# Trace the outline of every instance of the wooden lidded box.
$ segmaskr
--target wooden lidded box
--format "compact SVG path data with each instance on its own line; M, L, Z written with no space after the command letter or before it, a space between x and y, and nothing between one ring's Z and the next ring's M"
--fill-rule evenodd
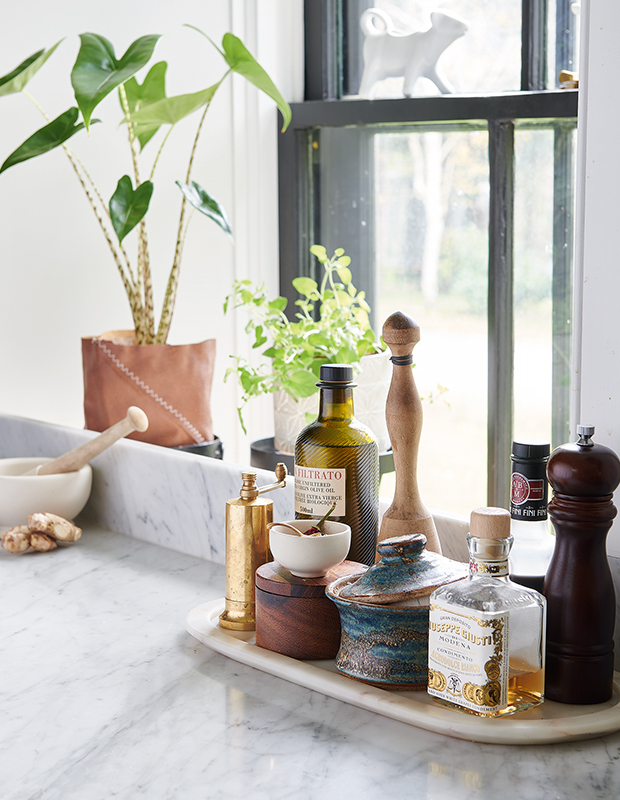
M345 561L327 572L324 577L312 578L297 577L276 562L270 562L259 567L256 572L256 645L294 658L307 660L334 659L338 653L341 631L339 614L335 605L325 594L325 588L336 579L362 573L367 569L366 565L351 561Z

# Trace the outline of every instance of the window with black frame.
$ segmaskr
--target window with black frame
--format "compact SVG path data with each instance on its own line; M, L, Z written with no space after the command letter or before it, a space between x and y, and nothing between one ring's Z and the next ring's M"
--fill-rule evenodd
M468 29L448 45L437 61L446 83L443 94L427 77L416 80L411 97L403 97L403 78L389 77L373 84L373 100L358 97L363 73L363 26L390 27L399 37L433 28L439 18L430 14L438 5L427 0L306 0L306 102L292 105L293 122L279 142L281 293L295 300L290 282L297 274L317 275L308 247L319 242L331 250L342 246L351 257L355 284L366 291L378 331L387 316L398 309L410 314L421 326L422 340L414 352L416 382L423 398L425 418L419 457L419 483L427 506L465 515L477 504L508 505L511 439L545 439L555 446L569 438L570 344L572 305L573 197L577 91L558 87L561 70L576 71L578 16L568 0L454 0L442 9Z

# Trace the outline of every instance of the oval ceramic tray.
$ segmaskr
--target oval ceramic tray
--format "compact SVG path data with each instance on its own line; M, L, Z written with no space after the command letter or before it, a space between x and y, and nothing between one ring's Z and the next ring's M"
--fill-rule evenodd
M592 706L565 705L548 701L539 707L511 717L488 719L457 712L436 705L425 692L386 690L358 682L337 673L333 661L299 661L256 646L254 632L236 632L219 627L218 618L224 607L224 598L201 605L189 612L186 619L186 631L210 648L237 661L334 698L417 727L453 737L486 743L523 745L552 743L593 738L620 730L620 674L615 672L613 697L608 703Z

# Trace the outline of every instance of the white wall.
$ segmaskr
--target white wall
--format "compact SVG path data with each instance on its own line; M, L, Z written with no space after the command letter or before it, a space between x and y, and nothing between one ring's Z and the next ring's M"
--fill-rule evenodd
M130 325L130 317L118 275L90 210L61 150L17 166L0 176L0 411L79 427L83 425L80 337ZM213 398L215 429L225 442L229 459L246 460L247 446L236 421L237 390L234 383L221 384L232 352L242 354L247 345L242 333L244 320L221 314L223 300L235 276L263 280L276 292L278 264L275 108L236 75L213 102L194 175L228 208L236 235L235 247L207 220L195 219L187 242L177 310L170 338L171 344L217 337L218 358ZM202 89L222 73L221 58L197 35L181 26L186 22L197 25L218 41L227 29L241 37L274 79L290 102L303 99L303 0L179 0L174 4L160 0L109 0L104 4L59 0L52 7L40 0L10 6L0 33L0 74L6 74L32 52L68 37L28 87L51 115L58 115L73 103L68 75L79 46L77 34L86 30L101 33L113 42L118 56L136 37L153 32L166 34L156 49L158 58L169 60L168 92L178 93ZM620 4L613 0L583 1L576 265L574 420L596 424L596 439L620 452L620 353L618 244L620 168L616 140L620 124L620 106L614 102L616 83L614 63L620 26ZM172 252L178 198L172 182L183 174L194 122L185 120L167 149L157 185L157 203L150 212L152 255L159 301ZM92 128L91 138L78 134L72 142L108 198L121 175L130 171L125 144L116 128L116 98L111 95L96 112L106 123ZM0 160L42 124L38 113L22 95L0 98ZM251 439L271 435L270 401L248 407ZM620 557L620 526L617 522L608 541L610 552Z
M120 278L92 212L61 148L8 170L0 176L0 411L79 427L83 426L80 337L132 325ZM238 403L236 382L221 383L232 352L242 354L247 344L241 333L244 322L222 312L223 301L235 277L263 280L276 292L278 269L276 110L274 104L236 75L218 93L209 112L193 176L222 202L232 218L235 245L212 223L196 214L186 242L178 300L169 342L174 344L216 337L218 354L213 396L214 427L226 444L227 458L243 461L249 452L233 410ZM165 34L156 47L156 60L168 60L168 94L196 91L214 83L225 72L223 60L205 39L182 25L195 24L219 43L228 29L242 38L290 102L303 99L303 15L302 0L178 0L174 4L163 0L111 0L97 4L74 0L59 0L53 5L35 0L12 5L0 32L0 76L9 72L31 53L67 37L27 88L54 118L74 103L69 74L79 47L78 33L92 30L110 39L119 57L133 40L147 33ZM158 168L153 203L148 216L157 308L160 303L173 253L180 196L173 182L184 177L197 118L185 119L173 133ZM131 174L128 147L117 124L121 117L115 92L95 110L104 123L93 127L90 137L79 133L69 142L86 165L107 201L122 174ZM45 122L22 94L0 98L0 161ZM251 439L270 435L269 404L250 408ZM144 173L149 171L153 142L146 148ZM135 243L126 239L130 255Z
M620 107L615 100L617 89L615 72L620 32L620 4L615 0L582 1L582 48L580 62L578 184L575 284L575 340L574 423L592 424L596 426L595 441L607 445L620 454L620 272L618 250L620 227L620 164L617 141L620 124ZM620 522L616 520L608 541L609 553L620 557ZM620 504L620 493L616 492L615 503Z

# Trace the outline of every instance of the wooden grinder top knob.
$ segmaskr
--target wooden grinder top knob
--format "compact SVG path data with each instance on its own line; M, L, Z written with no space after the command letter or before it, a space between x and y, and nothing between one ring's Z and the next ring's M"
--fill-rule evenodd
M382 332L383 338L393 354L398 350L404 349L404 354L408 354L412 353L414 345L420 341L420 329L418 324L410 317L402 312L396 312L387 318L383 326Z
M602 498L612 494L620 484L620 461L614 451L604 445L591 441L595 431L594 426L579 425L577 429L580 438L577 443L564 444L554 450L547 467L547 475L554 493L581 498Z

